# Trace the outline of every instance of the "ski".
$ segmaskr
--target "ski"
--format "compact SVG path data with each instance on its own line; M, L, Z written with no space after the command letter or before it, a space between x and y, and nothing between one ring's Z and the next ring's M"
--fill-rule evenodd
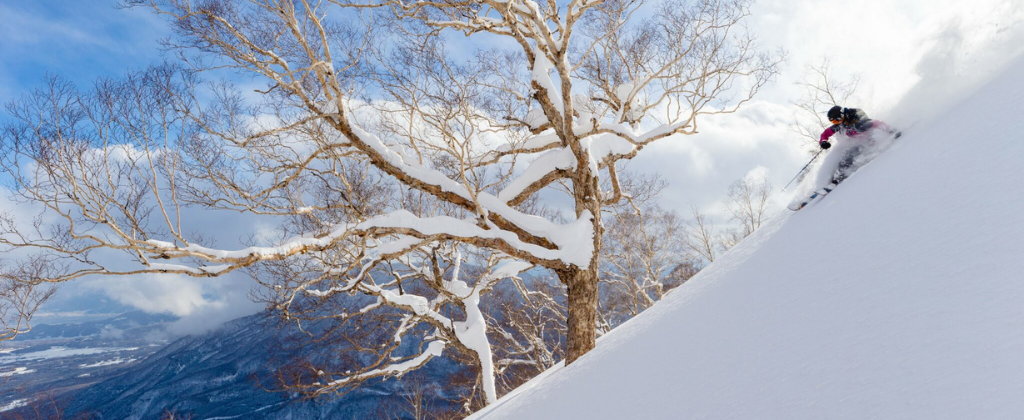
M811 202L817 198L826 196L829 193L835 188L835 185L831 185L818 190L814 191L811 195L801 202L794 203L789 206L788 205L788 209L794 211L798 211L805 207Z
M807 205L812 201L820 195L816 191L804 200L800 202L795 202L787 207L792 211L799 211Z

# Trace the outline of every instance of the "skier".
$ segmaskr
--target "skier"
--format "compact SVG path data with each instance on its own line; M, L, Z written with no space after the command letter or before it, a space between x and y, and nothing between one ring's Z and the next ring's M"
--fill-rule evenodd
M818 178L814 190L823 189L826 193L830 191L863 164L865 159L860 159L866 150L874 146L876 139L872 135L877 132L887 133L895 138L899 138L901 133L882 122L869 119L862 110L855 108L846 108L836 105L827 111L827 116L832 125L826 128L820 136L819 144L822 149L828 149L832 147L830 140L834 135L838 134L845 137L845 141L837 142L836 149L829 152L818 173Z
M879 153L887 144L876 147L875 142L881 139L874 134L881 132L886 133L894 138L899 138L901 133L882 122L869 119L862 110L854 108L844 108L838 105L832 107L826 114L832 125L824 130L819 139L819 144L822 149L829 149L833 147L830 141L837 133L846 140L837 142L835 148L829 151L820 167L809 197L792 202L788 208L795 211L801 209L814 199L829 193L841 182L858 168Z

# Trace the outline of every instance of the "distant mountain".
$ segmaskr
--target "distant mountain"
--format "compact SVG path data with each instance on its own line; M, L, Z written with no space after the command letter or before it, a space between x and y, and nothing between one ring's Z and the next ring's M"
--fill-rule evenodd
M61 285L54 296L45 302L34 317L35 324L57 324L71 322L82 322L78 320L92 320L98 317L106 317L112 314L121 314L139 310L110 298L104 291L90 289L80 282L69 282Z
M76 392L70 397L65 414L70 415L88 415L96 419L155 419L168 412L200 418L279 419L355 419L376 418L383 408L393 407L392 413L399 411L408 386L396 379L374 382L341 397L307 400L294 395L261 389L256 383L273 384L273 371L300 352L312 358L331 357L331 348L313 345L290 349L281 343L293 342L298 331L294 328L280 329L263 313L230 321L216 331L204 335L179 339L114 377ZM439 358L431 361L422 371L408 377L433 378L433 386L441 391L433 396L436 407L452 404L442 398L447 374L463 368L450 360Z
M167 323L179 319L175 316L166 314L151 314L140 311L132 311L108 318L90 321L56 324L43 324L34 326L32 330L18 336L18 342L46 339L69 338L109 335L143 335L152 332L152 325Z
M47 407L64 406L64 397L71 392L104 380L137 363L167 344L165 327L178 318L169 315L147 314L139 310L102 318L97 315L82 317L52 317L50 320L85 319L89 321L54 324L37 324L30 332L21 334L12 341L0 343L0 418L9 419L7 411L27 403L30 398L45 393Z

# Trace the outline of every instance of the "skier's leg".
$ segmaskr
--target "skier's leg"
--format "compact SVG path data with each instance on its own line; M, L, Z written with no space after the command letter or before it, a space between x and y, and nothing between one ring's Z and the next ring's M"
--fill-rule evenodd
M818 195L828 193L823 189L830 184L834 173L837 169L849 146L848 141L837 141L824 155L819 164L812 169L808 174L809 182L806 184L802 184L800 189L796 193L794 201L788 206L791 210L799 210L811 200Z
M850 146L848 141L837 141L834 145L828 152L823 160L812 185L811 191L817 191L829 185L833 180L834 175L843 161Z
M839 184L855 171L860 166L855 164L864 147L857 145L859 146L851 147L847 150L846 150L837 166L832 179L832 183Z

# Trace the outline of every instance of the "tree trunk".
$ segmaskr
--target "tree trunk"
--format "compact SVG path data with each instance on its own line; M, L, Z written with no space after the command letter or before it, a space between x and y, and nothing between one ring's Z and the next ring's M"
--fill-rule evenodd
M573 268L559 274L561 281L568 286L568 306L566 356L565 364L568 365L595 347L597 322L598 292L596 269L583 270Z
M575 140L568 144L578 146L573 150L577 157L577 172L573 178L573 187L577 217L581 217L584 211L590 211L593 228L593 253L588 268L572 266L559 273L560 280L567 285L568 301L566 357L565 364L568 365L595 347L597 328L597 316L599 300L598 283L598 270L603 231L601 220L601 192L596 174L590 172L588 149L580 149Z

